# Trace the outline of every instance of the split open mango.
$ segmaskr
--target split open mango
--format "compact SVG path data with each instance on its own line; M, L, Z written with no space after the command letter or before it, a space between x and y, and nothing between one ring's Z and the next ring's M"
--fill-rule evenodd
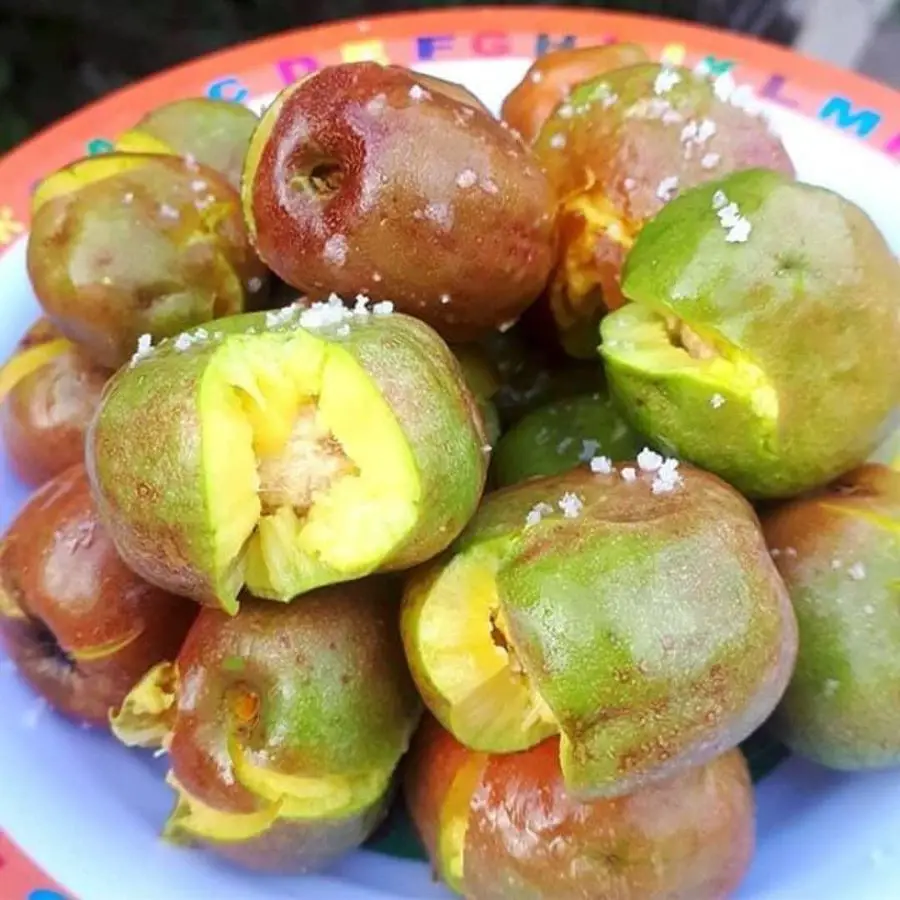
M109 388L89 436L88 456L95 491L123 559L150 581L233 612L244 583L257 596L285 601L316 587L416 565L440 552L457 536L475 510L483 488L488 458L480 415L453 354L429 327L409 317L347 310L336 299L329 304L219 321L164 344L119 372Z

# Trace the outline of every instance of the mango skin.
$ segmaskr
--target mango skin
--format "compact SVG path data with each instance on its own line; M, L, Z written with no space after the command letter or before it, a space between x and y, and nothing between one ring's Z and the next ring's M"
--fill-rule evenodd
M17 476L28 484L39 486L74 465L83 462L85 434L99 404L103 388L111 375L109 371L95 366L72 344L15 382L0 403L0 432L10 462ZM17 353L60 339L60 334L46 319L40 319L19 342Z
M244 161L251 137L258 123L258 118L252 110L237 102L195 97L173 101L150 111L116 141L116 149L125 151L166 152L193 160L222 174L236 190L240 188Z
M532 143L539 135L543 125L557 107L563 103L577 85L613 70L648 62L648 57L643 47L635 44L616 43L606 45L561 49L542 55L531 65L522 80L504 100L501 110L501 118L521 135L525 143Z
M51 322L96 364L113 370L131 358L140 336L147 333L157 340L217 317L243 311L245 299L264 283L265 269L252 251L242 219L238 193L216 172L171 156L132 154L105 155L80 161L46 180L70 178L78 187L50 197L34 211L27 252L28 272L38 299ZM123 170L92 181L90 173L102 167L106 172L121 157Z
M325 869L345 855L359 848L376 830L385 818L389 810L390 792L370 806L343 818L308 821L295 821L279 820L263 834L245 841L232 841L202 840L197 843L228 861L248 870L266 874L307 874Z
M772 731L794 751L831 768L850 770L883 768L900 764L900 736L896 706L885 700L900 693L900 627L896 617L900 572L900 473L871 463L849 473L824 490L776 509L763 520L764 529L776 563L791 594L799 625L799 654L794 674L785 696L769 723Z
M203 488L204 474L200 456L200 387L216 338L211 341L182 352L165 343L133 367L123 368L111 382L88 436L88 465L97 500L122 558L145 579L213 607L224 603L211 577L215 550ZM375 316L354 325L348 336L320 329L316 333L347 348L376 383L405 430L413 450L423 488L420 524L382 568L402 570L442 551L462 529L478 504L486 477L487 459L482 419L454 356L428 326L404 315ZM267 326L264 313L216 321L214 332L244 334L256 330L288 332L297 325Z
M496 449L492 463L492 469L497 486L501 487L521 482L529 478L558 474L590 461L595 456L606 456L613 460L632 460L647 442L630 427L608 394L596 392L555 401L537 409L527 415L505 434Z
M407 598L459 554L482 553L498 558L497 587L506 636L531 685L552 711L562 734L561 762L568 789L580 797L618 796L707 761L742 741L768 717L787 687L797 650L796 623L787 593L765 547L757 519L746 501L713 475L682 466L683 484L671 493L652 494L652 475L642 475L631 485L616 475L594 475L586 468L526 482L490 494L449 553L415 573L407 586ZM447 728L451 721L416 653L416 635L403 634L414 678L429 709ZM526 528L526 516L539 502L555 506L566 493L574 493L584 504L577 517L566 518L557 512Z
M331 66L286 89L264 116L248 156L243 192L248 225L260 256L279 277L315 298L332 291L351 297L362 291L375 301L389 300L401 311L428 321L447 341L473 340L509 321L515 320L543 289L550 271L554 249L553 194L536 161L522 142L481 109L444 91L429 90L415 72L365 62ZM318 187L307 180L323 165L341 173L342 182L334 188Z
M622 798L582 802L567 791L558 764L558 739L550 739L520 754L485 756L466 749L438 726L426 722L415 739L404 783L413 818L438 872L442 862L431 848L439 843L441 809L453 802L467 816L460 893L481 900L582 900L587 897L623 900L725 900L736 889L748 869L754 849L754 801L748 769L739 751L733 750L703 765ZM455 777L465 765L474 765L476 775L470 780Z
M549 305L567 351L579 359L593 355L597 325L606 311L618 308L624 301L621 283L623 262L641 230L667 203L666 181L677 178L671 195L746 168L765 167L793 177L794 167L779 138L773 135L764 121L731 104L717 98L711 81L685 68L648 63L621 68L580 84L545 123L533 147L561 201L558 216L561 253L548 293ZM684 128L699 127L710 121L715 132L703 141L684 139ZM664 70L679 80L668 89L657 93L657 81Z
M627 261L623 291L642 311L626 307L603 321L601 349L611 389L634 426L660 447L719 475L750 497L787 497L822 485L866 459L879 442L900 397L900 370L896 365L896 347L900 345L900 266L874 224L859 207L824 189L794 182L774 173L755 169L691 191L671 203L645 228ZM727 402L718 409L711 402L715 388L690 377L690 370L650 372L630 360L630 320L650 313L675 316L729 355L748 360L762 372L778 401L777 417L770 420L724 390ZM753 225L747 243L728 243L713 206L714 192L721 191Z
M77 721L106 727L109 714L153 665L176 654L196 614L196 607L185 599L168 594L140 580L119 559L93 505L83 464L78 464L49 481L30 498L0 541L0 642L25 679L57 710Z
M384 794L342 811L286 818L279 816L259 834L240 841L201 838L169 824L166 836L206 846L228 859L257 870L299 872L319 868L363 842L379 824L387 808L391 775L417 726L421 707L406 667L398 634L396 590L388 580L371 579L312 592L301 603L285 607L247 597L235 617L210 609L202 610L177 658L174 713L167 713L170 732L162 743L168 748L172 774L183 792L221 813L252 813L266 807L274 798L261 796L244 781L237 753L255 766L259 777L282 776L304 779L352 778L373 774L387 785Z

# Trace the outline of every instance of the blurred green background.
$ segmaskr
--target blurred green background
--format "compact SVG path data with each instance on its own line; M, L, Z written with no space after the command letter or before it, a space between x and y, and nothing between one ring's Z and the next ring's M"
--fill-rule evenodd
M103 94L139 78L204 53L262 35L330 20L411 9L471 5L523 5L526 0L513 3L454 0L227 0L51 0L0 0L0 153L38 129ZM545 0L543 5L590 6L644 12L695 20L760 33L773 40L789 42L793 31L781 0L597 0L568 0L564 4Z

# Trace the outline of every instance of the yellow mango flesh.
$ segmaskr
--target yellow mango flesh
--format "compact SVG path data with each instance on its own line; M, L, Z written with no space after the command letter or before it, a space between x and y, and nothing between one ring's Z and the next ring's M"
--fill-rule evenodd
M65 339L57 339L39 344L17 353L0 369L0 404L13 387L30 374L48 363L53 359L69 350L73 345Z
M139 168L146 164L146 156L136 154L132 155L116 154L101 154L80 160L53 173L39 184L32 197L32 216L50 200L78 190L88 184L94 183L130 170Z
M414 527L421 498L418 475L410 447L391 409L350 352L339 344L327 343L308 332L296 331L287 340L283 334L231 335L215 352L201 385L201 449L209 518L214 534L216 581L224 598L234 597L243 581L256 595L285 600L326 582L335 573L345 577L361 576L375 569ZM352 471L335 478L325 489L315 492L307 509L288 506L266 510L261 500L260 463L284 452L299 414L313 403L317 427L339 446Z

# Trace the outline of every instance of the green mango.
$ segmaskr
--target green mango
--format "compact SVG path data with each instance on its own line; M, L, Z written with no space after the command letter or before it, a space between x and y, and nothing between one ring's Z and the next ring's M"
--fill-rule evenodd
M285 601L320 586L359 578L374 572L408 568L429 559L449 545L475 511L483 489L489 455L477 406L449 349L429 327L410 317L386 314L385 308L347 310L335 299L329 303L229 319L161 344L119 371L107 389L87 440L88 468L99 507L122 559L148 581L233 613L243 584L256 596Z
M562 473L597 456L605 456L613 460L633 460L646 442L631 428L609 396L600 392L554 401L526 415L500 441L493 458L493 475L498 486L511 485L533 477Z
M796 668L786 693L770 723L771 730L794 751L829 767L850 770L900 766L900 710L890 699L900 695L900 621L897 614L900 597L900 473L881 465L866 464L822 491L782 506L764 519L763 526L773 557L789 590L799 624L799 650Z
M787 497L821 485L864 460L875 449L900 398L900 369L895 362L900 339L900 266L881 234L862 210L828 190L795 182L771 171L752 170L685 193L665 207L643 230L625 266L623 288L631 303L604 319L601 349L611 390L635 427L658 446L724 478L748 496L762 498Z
M393 773L415 730L421 709L405 663L397 628L397 599L388 581L372 579L318 590L289 608L249 598L235 617L214 609L202 610L176 659L152 670L112 716L113 732L127 746L166 747L170 764L168 780L177 793L176 805L163 834L172 841L204 844L255 869L300 871L316 868L362 843L382 819L390 799Z
M608 475L580 467L565 474L533 480L488 495L471 523L446 554L408 576L400 624L408 661L421 696L435 717L466 747L490 753L518 752L560 733L560 759L568 788L580 796L617 796L706 760L742 741L769 716L787 686L796 653L796 624L786 591L768 555L756 517L745 500L716 477L644 451L636 467L609 467Z

